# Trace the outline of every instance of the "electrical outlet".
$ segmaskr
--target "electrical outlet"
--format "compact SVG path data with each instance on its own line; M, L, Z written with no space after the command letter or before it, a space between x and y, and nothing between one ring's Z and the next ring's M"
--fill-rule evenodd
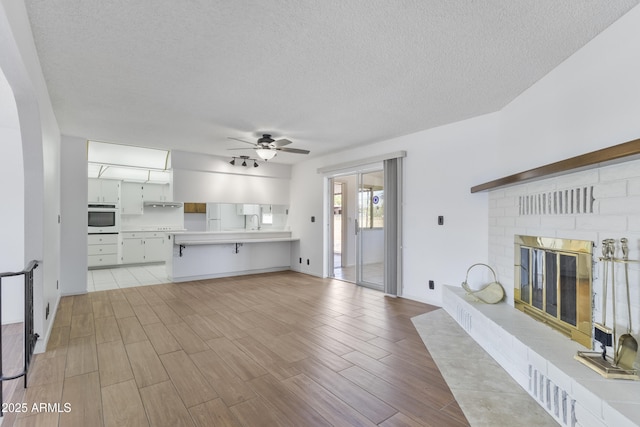
M299 263L302 264L302 259L300 256L299 261Z
M438 225L443 225L444 223L444 216L438 216Z
M308 265L310 265L310 261L308 258L306 261L307 266Z
M432 290L435 288L435 285L433 280L429 280L428 283L429 289Z
M48 303L46 307L45 314L45 319L48 319L50 310L50 304Z

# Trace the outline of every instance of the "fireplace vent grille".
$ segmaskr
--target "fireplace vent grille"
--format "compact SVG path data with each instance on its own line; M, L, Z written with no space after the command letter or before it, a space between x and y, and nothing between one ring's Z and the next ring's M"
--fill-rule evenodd
M575 406L576 400L565 390L555 384L540 371L532 365L529 365L529 386L528 391L531 396L536 399L547 412L557 421L563 426L574 427L578 424Z
M536 215L558 215L581 214L592 214L594 210L593 186L587 186L541 193L519 196L519 216Z

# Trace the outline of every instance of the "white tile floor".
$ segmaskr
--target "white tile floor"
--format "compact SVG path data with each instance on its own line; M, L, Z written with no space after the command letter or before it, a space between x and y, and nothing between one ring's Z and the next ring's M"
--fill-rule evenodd
M87 275L87 289L89 292L131 287L150 285L170 282L167 276L165 264L154 264L150 265L125 266L107 269L98 269L88 270Z

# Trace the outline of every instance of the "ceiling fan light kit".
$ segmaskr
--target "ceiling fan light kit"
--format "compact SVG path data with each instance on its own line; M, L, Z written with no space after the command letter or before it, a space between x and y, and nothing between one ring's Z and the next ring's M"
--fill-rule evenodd
M263 134L255 143L232 137L227 137L230 139L245 143L251 145L253 148L234 148L229 150L238 150L253 149L260 158L265 161L271 160L276 156L278 151L281 151L298 154L309 154L310 151L302 149L289 148L284 146L291 144L293 142L285 138L277 140L273 139L270 134Z
M257 148L255 151L259 157L266 161L273 159L276 156L277 152L268 148Z

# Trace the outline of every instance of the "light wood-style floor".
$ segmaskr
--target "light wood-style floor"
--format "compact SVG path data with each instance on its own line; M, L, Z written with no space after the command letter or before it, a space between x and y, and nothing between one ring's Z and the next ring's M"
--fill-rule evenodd
M47 351L35 357L24 398L30 410L34 403L60 403L59 411L49 411L5 414L4 426L247 426L461 426L469 424L409 319L436 308L407 300L384 297L382 293L337 280L327 280L290 272L193 282L110 290L62 298Z
M16 375L24 370L24 323L14 323L1 326L2 342L2 376L9 377ZM18 388L22 388L24 383L24 379L20 378L15 380L4 381L2 384L3 398L6 403L12 400L14 391Z

